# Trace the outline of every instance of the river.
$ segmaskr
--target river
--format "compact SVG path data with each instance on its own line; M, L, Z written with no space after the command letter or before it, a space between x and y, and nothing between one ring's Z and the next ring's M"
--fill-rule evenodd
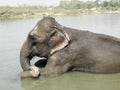
M33 19L11 20L0 20L0 90L120 90L120 73L112 74L96 74L80 72L72 72L66 73L60 76L56 77L45 78L43 77L39 79L25 78L27 79L21 79L18 75L22 70L19 61L19 55L20 49L23 43L26 38L28 33L35 25L41 18L35 18ZM120 38L120 14L98 14L96 15L90 15L76 16L56 17L55 17L58 22L64 26L65 26L78 29L90 31L98 33L101 33L114 36Z

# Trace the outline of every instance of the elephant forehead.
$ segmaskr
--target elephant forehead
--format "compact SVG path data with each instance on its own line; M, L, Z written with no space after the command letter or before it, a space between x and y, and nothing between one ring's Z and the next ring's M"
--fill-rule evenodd
M48 33L47 27L46 29L44 26L36 25L33 29L30 34L33 35L45 34Z
M55 19L48 17L44 18L41 20L41 22L49 24L53 24L51 23L55 22Z
M57 24L57 23L54 18L50 17L46 17L44 18L40 21L38 23L39 26L43 27L48 28Z

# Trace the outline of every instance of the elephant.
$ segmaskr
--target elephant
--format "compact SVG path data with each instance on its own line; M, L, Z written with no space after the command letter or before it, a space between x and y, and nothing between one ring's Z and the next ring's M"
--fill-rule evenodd
M21 78L32 77L36 77L40 74L39 73L39 68L42 68L44 68L47 63L47 59L45 58L41 58L43 59L39 59L37 62L36 61L34 65L36 66L36 67L33 66L30 67L31 71L27 70L29 71L24 71L19 74L20 77L21 75ZM39 67L38 69L37 67L38 67ZM34 70L35 70L35 71L34 72ZM35 74L35 72L36 72L36 73Z
M77 71L95 73L104 73L102 74L111 73L116 73L120 72L120 39L112 36L93 32L75 29L64 26L63 26L56 21L55 18L51 17L45 17L41 19L29 33L21 49L20 54L20 63L24 74L25 72L29 75L26 76L37 77L41 75L48 75L46 76L53 75L60 75L66 72L71 71ZM34 66L31 65L30 61L34 56L43 57L47 58L45 67L41 69L41 68Z

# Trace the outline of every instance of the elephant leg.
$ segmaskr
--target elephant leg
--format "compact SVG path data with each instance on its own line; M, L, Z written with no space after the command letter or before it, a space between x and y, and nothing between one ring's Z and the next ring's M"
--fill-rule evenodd
M24 78L33 77L30 71L31 70L27 71L22 71L22 72L18 74L21 78Z
M48 60L47 65L46 64L45 68L41 69L40 74L41 75L46 75L44 76L48 75L46 76L53 75L59 75L63 73L68 71L70 66L70 64L69 63L61 64L60 63L58 64L59 59L57 60L51 59L53 60Z
M34 66L30 66L30 70L26 71L22 71L19 75L21 78L32 77L36 78L39 77L40 71L40 69L39 68Z

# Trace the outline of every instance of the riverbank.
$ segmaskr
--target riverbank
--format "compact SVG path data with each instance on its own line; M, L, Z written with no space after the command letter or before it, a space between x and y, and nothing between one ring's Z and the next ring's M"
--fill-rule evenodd
M96 14L111 13L120 13L120 11L116 11L100 10L93 10L83 9L85 10L79 9L70 9L72 10L68 9L70 10L65 9L53 8L45 8L33 7L35 8L31 7L32 8L28 7L30 8L25 7L27 8L21 7L15 7L17 8L13 7L2 7L4 8L0 8L0 17L1 21L3 19L21 19L30 18L34 18L48 16L77 16L91 14Z

